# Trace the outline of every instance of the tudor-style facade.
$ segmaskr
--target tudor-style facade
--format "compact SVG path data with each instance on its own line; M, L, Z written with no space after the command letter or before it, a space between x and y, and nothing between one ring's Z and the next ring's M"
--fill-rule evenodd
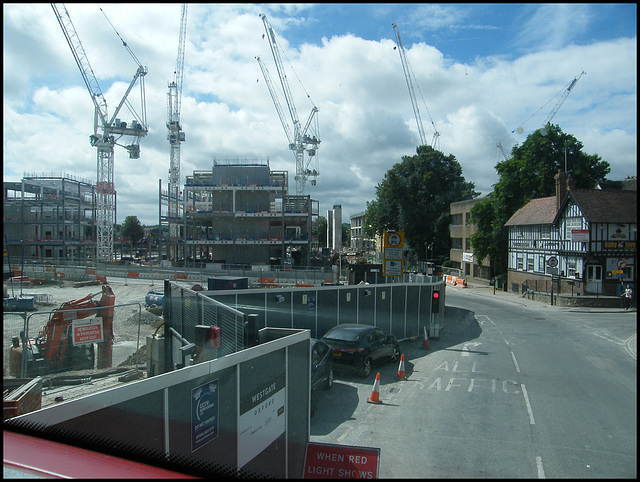
M631 284L634 288L637 275L636 269L637 215L637 190L575 189L570 177L560 171L556 178L556 196L534 199L514 214L506 224L509 234L508 281L510 291L520 291L523 285L538 291L550 291L552 280L554 291L577 294L619 295L622 284Z

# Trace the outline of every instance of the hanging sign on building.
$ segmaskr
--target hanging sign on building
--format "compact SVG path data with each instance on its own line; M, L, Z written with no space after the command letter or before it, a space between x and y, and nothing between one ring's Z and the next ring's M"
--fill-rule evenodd
M574 242L578 242L585 243L589 242L589 230L572 230L571 233L571 241Z

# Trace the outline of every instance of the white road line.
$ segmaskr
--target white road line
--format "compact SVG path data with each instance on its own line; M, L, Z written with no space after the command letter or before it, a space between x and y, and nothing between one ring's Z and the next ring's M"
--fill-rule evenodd
M533 415L532 410L527 393L526 388L524 384L521 384L523 396L524 396L525 402L529 416L530 421L530 425L535 425L535 421Z
M515 366L517 372L520 373L520 371L518 363L513 352L512 351L510 352Z
M538 474L538 478L543 479L545 478L544 467L543 469L542 459L539 455L538 457L537 455L536 460Z

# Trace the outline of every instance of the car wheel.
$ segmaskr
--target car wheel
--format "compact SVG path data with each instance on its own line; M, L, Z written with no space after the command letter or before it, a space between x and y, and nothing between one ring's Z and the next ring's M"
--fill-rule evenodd
M391 357L391 361L394 362L400 359L400 355L401 357L399 346L394 346L393 351Z
M325 386L325 390L331 389L333 385L334 378L334 374L333 369L331 369L327 378Z
M361 377L365 378L368 377L371 372L372 366L372 360L371 358L367 358L361 368L360 373Z

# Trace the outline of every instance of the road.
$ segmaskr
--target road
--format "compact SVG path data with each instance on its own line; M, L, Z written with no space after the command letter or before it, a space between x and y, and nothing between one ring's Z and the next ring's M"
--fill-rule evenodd
M430 340L429 350L422 350L423 340L402 342L407 380L396 380L398 367L390 363L376 368L369 380L341 374L332 389L322 394L317 411L311 421L311 442L381 448L378 477L503 478L637 478L637 419L636 312L617 309L582 309L551 306L487 288L460 289L447 287L445 325L438 339ZM380 406L368 403L377 370L380 374Z

